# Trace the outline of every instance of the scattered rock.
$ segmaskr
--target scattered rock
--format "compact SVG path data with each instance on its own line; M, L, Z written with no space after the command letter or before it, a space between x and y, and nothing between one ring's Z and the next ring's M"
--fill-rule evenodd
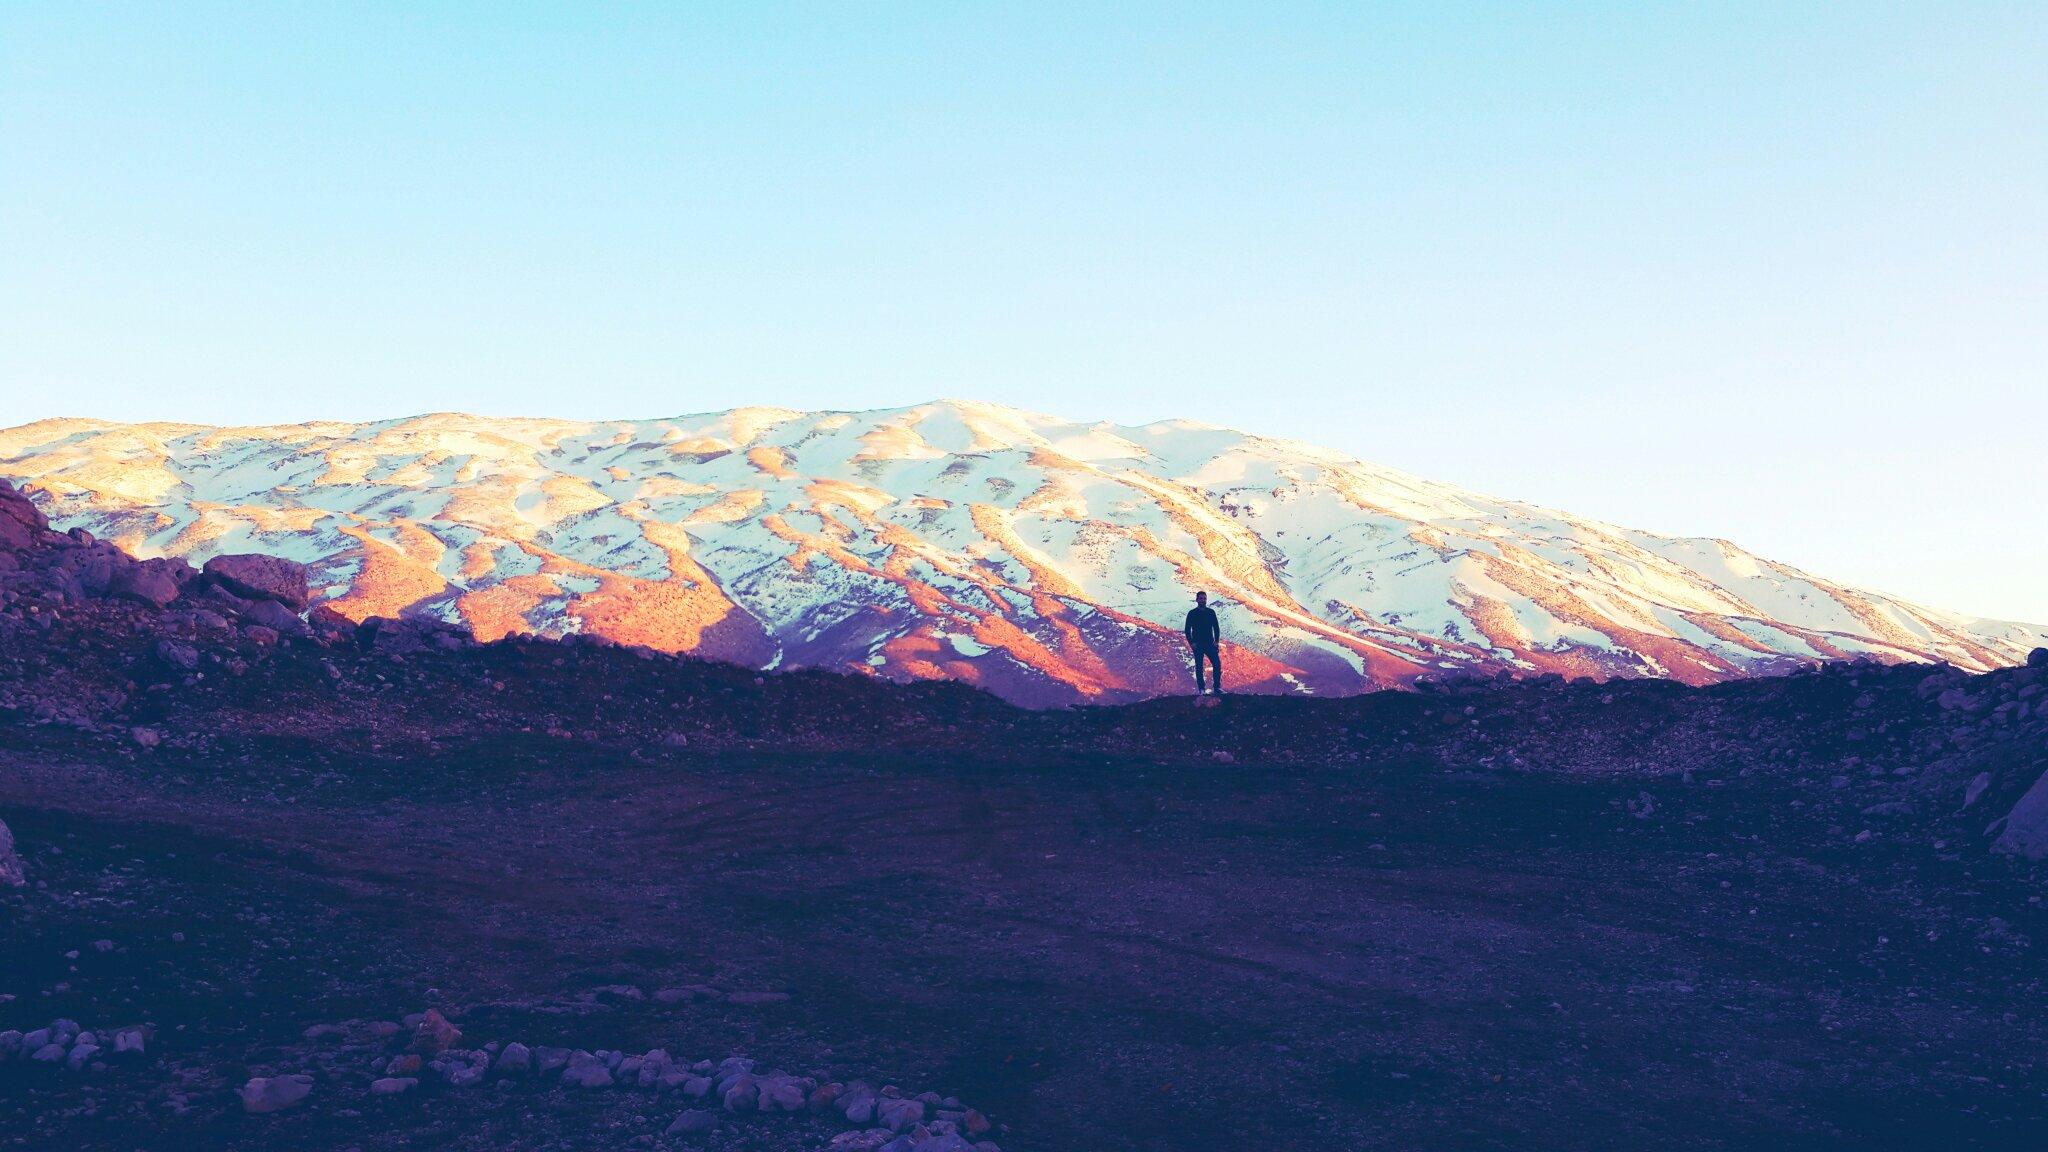
M665 1135L687 1135L708 1132L719 1126L720 1119L717 1113L703 1109L691 1109L683 1112L666 1128Z
M1967 810L1975 805L1981 799L1988 789L1991 783L1991 774L1987 772L1979 772L1966 787L1962 809Z
M2014 806L2004 821L2004 829L1992 846L1995 852L2015 854L2031 860L2038 860L2048 856L2048 772L2044 772Z
M11 887L22 887L26 885L24 865L15 849L13 836L4 821L0 821L0 886Z
M427 1055L433 1055L454 1047L462 1039L462 1033L435 1009L429 1009L414 1028L414 1035L409 1047L411 1051Z
M387 1096L404 1094L416 1088L419 1082L416 1078L406 1077L385 1077L373 1081L370 1087L374 1095Z
M881 1102L877 1111L877 1122L895 1132L900 1133L923 1120L926 1106L918 1100L886 1099Z
M611 1086L615 1079L605 1063L588 1052L579 1050L572 1055L562 1073L562 1082L569 1086L590 1089L598 1089Z
M256 1077L248 1081L239 1092L245 1111L254 1114L272 1113L299 1106L310 1096L313 1085L312 1077L303 1073L276 1077Z
M529 1047L517 1042L511 1042L497 1055L496 1068L501 1075L523 1075L533 1068L533 1056Z

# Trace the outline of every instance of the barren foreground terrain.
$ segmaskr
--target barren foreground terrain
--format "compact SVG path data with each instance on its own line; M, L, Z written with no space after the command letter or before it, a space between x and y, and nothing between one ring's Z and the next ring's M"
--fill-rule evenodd
M1009 1149L2037 1146L2045 1112L2039 898L2024 869L1924 811L1861 814L1896 778L1820 768L1567 772L1486 766L1450 753L1495 723L1527 722L1532 688L1459 697L1457 745L1413 740L1447 705L1407 694L1319 706L1244 698L1202 711L1183 699L1116 714L1031 718L953 748L782 749L772 735L701 749L533 734L471 735L372 750L372 738L224 733L197 747L133 752L60 730L10 730L0 761L0 812L14 829L31 887L0 902L0 1024L154 1025L146 1054L83 1073L0 1065L0 1139L33 1148L600 1147L822 1148L849 1126L840 1116L724 1113L709 1133L664 1133L692 1101L672 1090L574 1090L530 1076L372 1096L370 1086L409 1037L307 1036L309 1027L439 1010L469 1039L719 1060L738 1055L823 1082L863 1080L958 1098L998 1126L981 1137ZM1291 745L1272 763L1232 735L1287 729L1316 707L1344 715L1323 759ZM307 1101L275 1114L247 1114L235 1094L249 1077L311 1074ZM1190 740L1152 755L1100 747L1149 724ZM1653 715L1678 688L1639 684L1606 713Z

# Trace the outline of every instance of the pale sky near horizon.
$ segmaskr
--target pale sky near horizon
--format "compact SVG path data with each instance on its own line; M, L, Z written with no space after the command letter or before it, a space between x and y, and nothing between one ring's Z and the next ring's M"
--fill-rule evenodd
M1659 532L1719 536L1825 576L1957 611L2048 623L2048 4L659 5L0 4L0 427L56 415L244 424L436 412L646 418L749 403L861 409L956 395L1129 423L1181 416L1315 442L1429 477Z

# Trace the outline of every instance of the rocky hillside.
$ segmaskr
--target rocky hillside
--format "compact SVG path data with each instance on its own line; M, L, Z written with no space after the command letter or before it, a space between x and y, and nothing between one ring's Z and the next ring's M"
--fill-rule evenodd
M424 616L461 624L485 640L512 633L584 634L764 668L831 668L897 680L953 678L1029 705L1126 700L1180 690L1186 679L1177 628L1193 589L1221 599L1231 681L1252 692L1343 695L1454 669L1711 682L1823 659L1940 660L1973 671L2013 663L2048 636L2041 628L1963 618L1838 585L1713 540L1661 537L1464 491L1299 444L1176 420L1135 427L1071 422L982 403L939 402L903 409L852 413L744 409L664 420L593 423L441 415L374 423L238 428L52 420L0 432L0 473L27 488L61 528L82 527L136 555L205 561L220 553L267 552L307 564L316 596L345 618Z

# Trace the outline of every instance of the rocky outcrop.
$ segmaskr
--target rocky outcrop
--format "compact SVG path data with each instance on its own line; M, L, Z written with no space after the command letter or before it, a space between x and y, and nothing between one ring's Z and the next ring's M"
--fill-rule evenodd
M290 640L326 644L303 617L309 591L305 567L284 558L254 555L220 557L204 572L175 557L138 558L80 528L57 533L35 502L8 483L0 480L0 720L20 718L35 723L126 734L139 726L121 718L144 685L154 690L195 683L219 671L236 677Z
M0 552L18 552L35 546L45 538L54 534L49 532L46 519L30 500L6 480L0 480Z
M224 609L279 631L302 632L300 617L311 601L306 567L285 558L260 554L238 554L213 557L202 572L181 559L162 557L139 559L79 528L62 534L51 529L42 511L27 496L5 481L0 479L0 573L11 574L10 584L59 593L64 599L112 599L163 609L200 591L207 594L198 598L210 611Z

